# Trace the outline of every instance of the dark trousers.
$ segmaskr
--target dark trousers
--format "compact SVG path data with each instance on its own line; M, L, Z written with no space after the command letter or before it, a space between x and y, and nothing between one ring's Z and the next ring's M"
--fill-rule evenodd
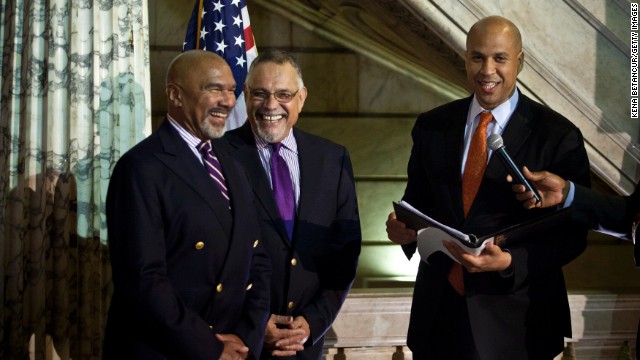
M465 297L461 296L448 285L434 324L434 332L432 338L424 341L429 341L433 350L425 354L413 352L413 360L480 360L481 359L476 349L474 340L471 331Z

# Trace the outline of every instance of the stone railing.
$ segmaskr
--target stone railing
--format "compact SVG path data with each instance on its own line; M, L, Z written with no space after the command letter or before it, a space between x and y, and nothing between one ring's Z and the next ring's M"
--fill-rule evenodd
M411 301L411 292L406 290L366 290L354 289L348 297L338 317L326 336L324 360L412 360L411 352L406 346L406 333L408 326ZM635 359L635 341L640 311L640 294L576 293L569 295L574 338L567 339L567 346L563 354L559 355L556 360L588 359L609 360L628 360Z

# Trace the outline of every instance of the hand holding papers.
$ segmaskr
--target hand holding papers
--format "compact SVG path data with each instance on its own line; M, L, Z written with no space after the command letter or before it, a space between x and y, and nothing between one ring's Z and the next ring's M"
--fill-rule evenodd
M443 240L450 240L454 241L465 251L470 254L479 255L489 242L493 242L494 237L490 237L478 240L474 235L465 234L453 228L447 226L431 218L414 208L406 202L402 201L393 203L394 209L397 219L405 223L408 227L417 231L418 250L422 260L427 262L428 257L437 251L442 251L454 260L457 261L443 245Z
M523 223L513 225L492 234L486 235L478 238L472 234L466 234L439 222L422 213L406 202L393 202L396 218L410 228L416 230L417 234L418 250L422 260L427 261L428 257L437 251L441 251L457 261L443 245L443 240L452 240L467 253L479 256L489 242L501 243L510 239L526 238L537 232L570 220L572 207L563 208Z

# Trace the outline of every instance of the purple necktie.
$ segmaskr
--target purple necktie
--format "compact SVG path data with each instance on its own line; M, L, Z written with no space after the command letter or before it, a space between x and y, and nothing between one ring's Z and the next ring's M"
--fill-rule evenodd
M196 147L202 156L203 163L205 167L221 192L224 198L226 199L228 207L230 208L230 202L226 185L225 179L222 172L222 169L214 150L208 141L203 141Z
M272 185L275 199L277 204L290 241L292 238L295 213L295 203L293 187L288 167L284 159L280 156L279 151L282 145L281 143L270 144L272 148L271 161L271 171Z

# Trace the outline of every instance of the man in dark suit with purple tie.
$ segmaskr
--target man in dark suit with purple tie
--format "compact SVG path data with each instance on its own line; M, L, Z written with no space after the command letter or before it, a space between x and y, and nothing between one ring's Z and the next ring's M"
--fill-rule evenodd
M171 64L167 76L168 115L159 129L122 156L114 169L107 195L107 220L114 289L106 326L103 358L108 359L236 359L258 358L262 348L264 332L269 313L269 285L270 265L264 249L254 208L254 199L245 173L237 162L218 151L227 116L235 104L235 81L226 62L210 51L193 50L178 55ZM201 157L200 148L207 148L210 152Z
M265 347L261 358L322 359L324 337L339 312L354 279L361 242L360 225L352 167L346 148L294 127L307 95L298 63L290 54L280 51L263 51L252 63L245 85L248 120L243 126L226 134L230 155L243 164L249 176L258 202L257 206L264 242L272 262L271 317L266 329Z

